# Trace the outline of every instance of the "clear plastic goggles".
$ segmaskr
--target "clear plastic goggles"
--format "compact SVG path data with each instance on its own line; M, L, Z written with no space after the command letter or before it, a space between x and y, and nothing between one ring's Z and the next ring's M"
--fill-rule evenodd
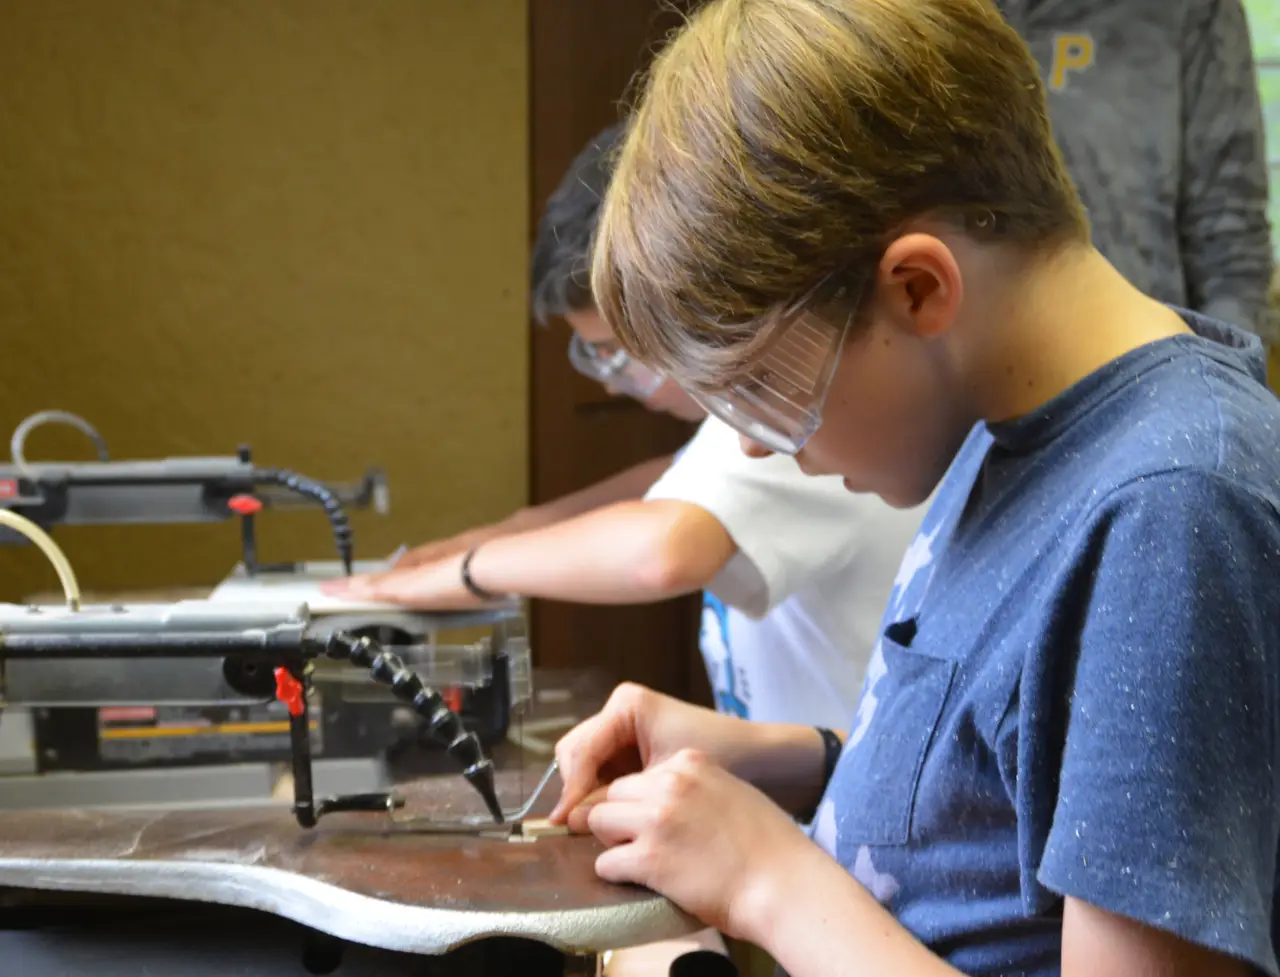
M615 346L588 342L575 334L569 344L569 357L571 364L577 372L611 388L617 393L643 401L653 395L664 381L663 376L632 359L626 351Z
M778 330L778 335L745 378L716 393L690 390L690 394L711 414L747 438L778 454L796 455L821 425L823 408L857 308L847 303L848 290L841 286L820 309L809 309L807 298Z

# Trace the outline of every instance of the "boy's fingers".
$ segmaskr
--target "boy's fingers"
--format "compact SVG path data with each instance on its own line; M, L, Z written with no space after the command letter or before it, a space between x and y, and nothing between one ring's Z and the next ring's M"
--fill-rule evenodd
M609 800L593 806L588 819L589 830L595 837L607 846L613 846L627 843L636 839L652 820L652 813L646 804L633 801L617 801Z
M352 576L323 581L320 585L321 592L332 595L350 595L364 592L369 586L369 576Z
M321 585L322 591L330 595L369 600L394 600L409 593L407 585L413 579L403 570L343 578L327 581Z
M625 843L608 849L597 857L595 866L598 876L605 881L621 884L632 883L644 885L649 869L644 851L637 844Z
M571 811L580 805L590 792L599 787L600 770L616 750L614 744L619 737L611 718L605 713L599 713L581 723L562 738L556 747L556 756L563 785L560 799L550 817L554 823L563 823Z
M450 548L445 542L426 545L403 553L393 563L392 572L418 567L435 561L450 552Z
M588 821L589 814L594 807L605 799L608 790L608 786L601 786L592 791L575 807L568 813L566 823L571 833L578 834L585 834L590 832Z
M611 775L631 772L639 766L634 718L629 711L606 706L605 710L586 720L563 737L556 747L556 755L563 783L561 798L551 816L553 823L564 823L571 811L576 808Z

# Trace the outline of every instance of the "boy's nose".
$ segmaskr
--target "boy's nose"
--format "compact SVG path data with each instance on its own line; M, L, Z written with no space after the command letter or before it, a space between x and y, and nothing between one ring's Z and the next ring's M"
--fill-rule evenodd
M746 436L740 436L740 446L743 453L752 458L763 458L768 457L773 454L773 451L756 441Z

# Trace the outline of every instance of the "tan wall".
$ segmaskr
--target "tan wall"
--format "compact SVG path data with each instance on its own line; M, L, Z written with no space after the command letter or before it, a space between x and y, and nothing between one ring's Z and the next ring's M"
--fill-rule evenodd
M391 477L393 515L355 518L358 554L368 555L504 513L524 501L526 481L526 381L527 89L525 4L515 0L0 0L0 377L0 454L7 456L8 431L30 411L55 406L83 414L99 427L117 458L230 453L247 440L260 461L331 479L354 477L369 463L382 463ZM211 582L227 571L239 552L235 528L224 524L195 528L66 530L59 533L87 588ZM330 536L321 514L268 516L263 527L263 558L330 557ZM0 600L50 585L55 579L30 550L0 550ZM81 439L51 430L31 437L30 456L89 456Z

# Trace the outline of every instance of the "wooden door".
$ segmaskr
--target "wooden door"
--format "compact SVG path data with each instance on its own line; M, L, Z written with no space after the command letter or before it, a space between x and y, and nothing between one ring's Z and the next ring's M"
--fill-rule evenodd
M531 226L534 230L545 203L572 160L592 136L619 118L620 105L635 72L644 66L657 43L678 21L679 13L668 3L644 0L530 0ZM602 388L575 374L566 358L569 328L560 321L545 329L531 323L530 497L536 503L558 497L648 458L673 451L692 435L692 426L652 414L633 401L609 397ZM701 598L691 597L656 605L610 608L537 602L533 608L532 639L537 663L543 667L600 667L617 679L631 679L685 698L709 702L706 680L696 642Z

